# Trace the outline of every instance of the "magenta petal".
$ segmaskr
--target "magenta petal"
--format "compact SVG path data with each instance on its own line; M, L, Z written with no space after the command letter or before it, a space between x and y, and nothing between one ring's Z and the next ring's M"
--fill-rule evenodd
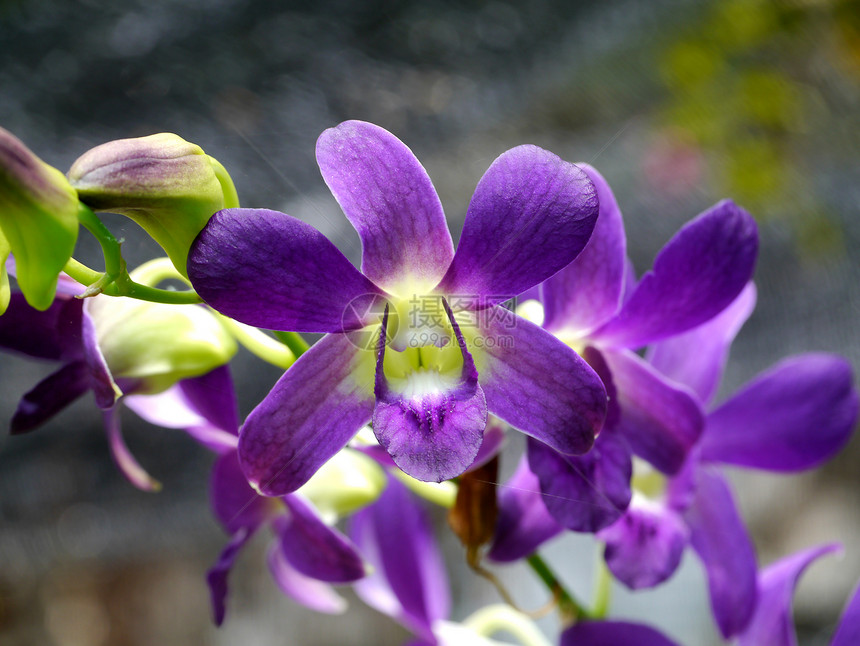
M462 234L453 260L437 290L447 294L464 294L480 296L486 305L501 302L519 294L548 278L571 262L585 246L594 227L598 212L598 204L594 185L580 168L536 146L524 145L507 151L495 160L478 184L467 213Z
M581 163L580 167L595 185L599 202L599 214L592 234L586 246L574 261L542 284L545 312L544 327L554 333L563 330L586 333L614 316L620 306L626 270L626 240L621 213L614 196L605 179L591 166Z
M275 582L284 595L313 610L328 614L339 614L344 612L348 606L346 600L335 592L331 585L313 578L306 576L293 567L286 558L280 548L279 542L275 542L270 548L267 554L267 565Z
M672 576L680 563L689 535L689 530L678 514L672 509L653 503L642 505L633 503L619 521L601 531L598 537L606 543L604 555L608 568L617 579L633 590L655 587Z
M708 404L716 393L733 339L754 309L756 298L755 286L751 281L736 299L725 310L709 321L687 332L660 342L651 347L647 355L649 361L657 370L670 379L691 389L703 404Z
M324 179L346 215L359 234L363 248L362 272L372 281L385 288L394 288L405 280L411 279L431 287L441 279L455 254L440 200L426 171L408 147L388 131L369 123L358 121L347 121L322 133L317 143L317 160Z
M549 513L543 501L543 497L538 479L531 471L524 456L511 479L501 486L498 493L498 516L493 543L487 555L489 559L498 562L511 562L529 556L543 543L561 533L563 529Z
M286 214L264 209L227 209L215 213L193 243L188 259L188 275L195 289L206 302L221 313L256 327L303 332L339 332L362 327L365 316L374 309L372 305L383 292L361 274L325 236L311 226Z
M841 620L830 646L854 646L860 642L860 585L854 591L842 614Z
M113 408L102 411L110 449L113 459L125 477L136 487L144 491L156 491L161 488L161 484L149 475L147 471L140 465L128 448L122 435L120 419L121 405L117 404Z
M242 526L254 530L278 513L283 511L283 507L279 500L261 496L251 488L240 469L236 452L232 451L219 456L213 466L209 487L210 503L215 516L228 533L236 533Z
M765 569L759 576L757 605L751 621L744 631L738 637L738 646L797 646L794 625L791 614L793 594L798 581L803 572L817 559L827 554L839 551L840 546L836 544L829 544L808 549L783 559ZM858 644L852 640L851 645Z
M480 331L480 347L475 344L473 354L489 411L523 432L564 454L582 454L590 449L606 415L607 403L606 390L594 370L571 349L546 331L500 307L494 307L478 318L485 319Z
M90 371L90 383L97 406L105 411L114 406L121 393L114 380L98 342L94 322L89 314L86 302L83 308L81 323L81 337L83 342L84 356Z
M76 361L63 366L40 382L23 396L18 405L10 424L10 434L19 434L31 431L40 426L89 390L89 369L83 361Z
M438 373L413 374L406 378L419 383L405 393L394 392L388 386L383 369L388 311L386 310L381 328L375 383L376 404L373 415L373 431L380 444L389 454L400 469L418 480L440 482L462 474L475 460L482 442L487 420L487 407L483 392L478 384L478 375L457 323L448 311L463 360L462 374L458 382L449 386L442 383Z
M737 510L730 489L722 477L706 468L698 469L696 480L697 487L694 501L684 515L691 532L690 543L703 562L707 575L712 607L716 622L723 636L727 639L743 631L749 622L756 604L756 560L753 546Z
M81 300L56 298L47 310L41 311L31 307L20 292L11 293L10 301L7 309L0 318L0 348L23 354L37 359L58 360L72 360L81 358L82 354L80 331L80 322L83 303Z
M754 380L708 416L701 446L703 460L714 461L774 471L794 471L813 467L830 458L845 445L852 433L858 415L858 396L853 386L852 369L848 362L837 356L822 354L807 354L784 360Z
M217 562L207 573L207 581L210 591L210 596L215 624L219 626L223 623L226 612L226 601L228 593L227 579L230 571L241 549L254 533L246 528L240 528L231 538L228 544L221 553Z
M214 427L233 434L238 434L238 412L236 396L228 365L223 365L203 375L182 380L178 384L190 408L198 412L202 416Z
M595 532L616 522L624 513L630 503L631 495L630 481L632 473L632 464L630 450L623 438L611 429L605 429L598 437L592 449L582 456L564 456L543 444L530 438L528 444L528 459L531 470L538 476L545 506L558 523L569 530L580 532Z
M274 519L273 526L278 537L281 551L289 563L302 574L315 579L331 583L348 583L362 578L366 573L361 557L349 540L338 531L325 525L309 504L296 495L288 495L282 499L289 513Z
M388 485L376 503L354 515L350 523L350 535L373 567L371 574L354 585L355 591L365 602L401 622L418 636L435 643L431 626L436 620L447 619L450 611L450 597L444 562L433 536L429 518L401 483L389 477Z
M751 278L757 253L758 240L755 222L748 213L730 201L723 201L703 213L682 228L657 255L653 269L644 275L618 315L593 333L592 337L602 345L632 348L644 346L690 329L712 318L732 302Z
M617 393L620 416L617 427L627 440L635 453L665 473L674 474L680 469L688 453L700 436L704 422L703 413L700 406L686 389L670 382L639 357L632 352L605 350L603 356L610 370Z
M677 646L677 644L650 627L643 625L624 622L604 621L581 621L564 631L561 636L560 646Z
M324 337L303 354L281 378L266 397L249 415L240 433L239 456L243 471L256 488L266 495L282 495L293 491L303 484L371 418L374 400L373 353L353 347L346 335L332 334Z

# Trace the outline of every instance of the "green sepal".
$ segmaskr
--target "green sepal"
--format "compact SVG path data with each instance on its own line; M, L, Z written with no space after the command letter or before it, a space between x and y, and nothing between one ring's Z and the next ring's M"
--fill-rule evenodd
M15 257L17 282L28 303L37 310L46 310L52 302L55 294L58 275L73 253L79 230L77 216L79 202L75 190L61 172L42 161L19 140L6 130L0 128L0 227L7 246Z

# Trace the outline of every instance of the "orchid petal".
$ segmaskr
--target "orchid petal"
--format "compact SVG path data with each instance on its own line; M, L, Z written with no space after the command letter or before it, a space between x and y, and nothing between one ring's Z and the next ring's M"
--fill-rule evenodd
M123 438L121 430L120 415L121 406L117 405L112 408L102 411L106 429L111 455L122 473L135 487L144 491L159 491L162 485L147 473L134 457L128 448Z
M495 307L479 313L480 328L467 332L489 411L518 429L564 454L581 454L590 449L605 417L607 405L606 390L594 370L571 349L546 331L500 307Z
M195 289L206 302L218 311L244 323L262 328L303 332L339 332L362 327L373 305L383 292L361 274L325 236L309 225L286 214L262 209L227 209L215 213L193 243L188 258L188 275Z
M297 495L288 495L282 499L290 513L273 519L273 526L279 540L280 549L288 562L300 573L315 579L331 583L348 583L359 579L365 575L365 569L361 557L348 539L336 530L325 525L310 505Z
M526 145L508 150L495 160L478 184L468 210L456 255L436 291L448 294L465 294L480 297L480 307L502 302L519 294L548 278L571 262L587 243L597 219L598 203L594 186L581 169L536 146Z
M373 431L380 444L389 454L400 469L418 480L440 482L460 475L474 462L482 442L487 420L487 407L483 392L478 384L478 374L459 327L445 304L463 359L462 373L458 382L450 385L442 383L438 374L432 373L410 376L414 380L429 380L429 385L418 385L405 393L395 393L389 388L383 369L388 313L387 309L380 330L379 354L377 359L375 388L376 402L373 417Z
M94 394L96 405L104 411L114 407L118 399L123 393L115 382L98 342L95 326L92 318L89 313L87 303L83 309L81 321L81 337L83 342L84 356L90 372L90 384Z
M672 641L648 626L624 622L600 621L581 621L565 630L561 636L560 646L677 646L676 642Z
M77 361L63 366L40 382L23 396L10 423L10 434L19 434L28 432L40 426L69 405L89 389L89 372L85 362Z
M791 616L792 597L799 578L812 563L822 556L839 550L840 546L836 544L829 544L808 549L785 558L766 568L759 576L758 599L755 611L749 624L738 638L738 646L797 646L793 620Z
M219 626L223 623L226 612L226 600L228 593L227 579L230 571L241 549L254 533L246 528L241 528L233 536L220 555L218 561L207 573L207 581L210 591L210 596L215 624Z
M531 469L538 477L546 508L559 524L570 530L580 532L595 532L615 523L624 513L630 503L631 495L630 481L632 474L632 464L630 450L623 438L611 429L605 429L597 438L592 449L582 456L565 456L532 439L528 443L528 458Z
M278 513L283 513L283 507L278 500L261 496L250 487L240 468L236 451L219 455L213 466L209 487L210 503L215 516L228 533L234 534L242 527L255 530Z
M292 566L283 553L279 543L274 543L270 548L267 554L267 564L272 577L283 594L310 609L327 614L341 614L347 610L347 601L337 593L331 585L305 575Z
M350 533L359 548L374 568L372 574L355 584L356 593L370 605L398 620L420 637L435 642L431 626L435 621L447 618L450 611L450 600L444 562L434 539L429 521L423 509L417 505L403 485L391 477L387 488L375 504L355 514L351 520Z
M855 589L851 598L843 611L839 626L831 642L831 646L853 646L860 643L860 586Z
M839 357L823 354L807 354L784 360L754 380L708 416L702 440L702 459L774 471L795 471L814 467L833 456L850 439L858 414L858 397L853 385L851 364Z
M371 281L387 289L393 289L407 281L414 281L430 288L442 278L454 255L453 245L439 198L426 171L408 147L388 131L369 123L358 121L347 121L322 133L317 143L317 160L324 179L346 215L359 234L363 248L362 271Z
M627 510L623 517L613 525L601 531L598 537L606 543L604 555L608 568L619 581L634 590L655 587L672 576L680 563L689 535L688 529L678 514L673 510L658 504L648 503L634 503Z
M352 345L346 335L332 334L324 337L305 352L275 385L270 393L249 415L240 433L239 455L244 473L258 490L267 495L281 495L294 491L308 480L319 467L346 444L353 435L371 419L373 407L374 354Z
M755 285L751 281L736 299L725 310L709 321L685 333L675 336L651 346L647 355L649 362L660 372L670 379L691 389L703 404L710 403L716 393L732 341L752 312L756 301Z
M732 302L750 279L756 258L758 242L755 222L748 213L730 201L722 201L683 227L657 255L653 269L644 275L618 314L590 336L602 346L634 348L644 346L691 329L712 318Z
M702 468L697 471L697 489L693 503L684 515L691 532L690 543L703 562L707 575L712 607L717 625L725 638L729 638L743 631L751 619L756 603L756 560L753 546L737 510L730 490L724 479L715 472Z
M674 474L680 469L688 453L700 436L704 422L702 408L686 389L670 382L643 360L632 352L606 350L602 354L610 370L617 391L620 414L617 429L628 441L634 453L640 456L665 473Z
M498 515L494 541L487 555L490 560L498 562L511 562L529 556L543 543L561 533L563 529L549 513L543 501L543 496L537 476L529 468L527 460L523 457L511 479L498 490Z
M46 310L37 310L29 305L22 294L16 292L11 295L9 305L6 311L0 318L0 348L16 352L32 358L52 360L74 360L82 357L80 325L83 302L75 299L56 298Z
M599 214L592 234L586 246L574 261L542 284L545 313L544 327L552 332L571 331L581 335L603 323L615 315L620 306L626 270L626 241L620 209L608 184L601 174L590 165L580 164L581 168L595 185L599 204Z

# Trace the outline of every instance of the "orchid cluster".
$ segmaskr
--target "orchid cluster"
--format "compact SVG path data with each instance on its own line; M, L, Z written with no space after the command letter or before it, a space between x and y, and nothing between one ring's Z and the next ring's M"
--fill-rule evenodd
M34 430L89 390L104 417L109 444L120 471L140 490L160 487L124 443L118 419L122 405L159 427L182 429L215 455L210 487L212 511L230 537L207 576L216 624L227 615L229 573L238 554L259 529L273 532L267 564L280 590L293 601L323 613L343 612L347 603L335 586L351 585L361 599L413 632L415 645L490 645L501 630L526 646L551 644L494 573L502 564L524 561L547 587L564 630L555 642L564 646L673 645L657 628L613 618L603 593L591 607L573 596L538 551L545 542L567 531L592 534L603 549L601 573L632 589L654 588L672 577L689 546L705 568L715 625L726 640L742 645L794 645L790 598L804 568L838 545L817 546L765 567L760 564L723 467L790 473L814 468L834 456L850 438L859 413L851 366L837 355L808 354L785 359L721 402L716 395L732 341L754 308L757 229L752 216L731 201L720 202L686 224L656 256L652 269L637 277L628 258L622 213L605 178L590 165L570 163L537 146L519 146L498 156L477 184L456 249L439 199L426 171L404 143L379 126L350 120L321 134L316 153L322 177L362 240L360 271L320 231L296 218L273 210L242 208L227 170L198 147L170 134L108 142L81 155L66 175L40 160L15 137L0 129L0 347L59 367L24 395L10 423L13 435ZM495 582L503 601L455 622L445 567L427 506L447 507L449 525L466 547L462 565ZM287 371L241 424L228 363L241 345ZM127 215L162 247L166 255L128 272L119 244L98 216L101 211ZM104 251L105 271L92 270L72 257L81 225L96 237ZM853 595L831 644L860 644L860 593ZM499 483L500 464L522 455L509 480ZM301 333L323 335L310 347Z

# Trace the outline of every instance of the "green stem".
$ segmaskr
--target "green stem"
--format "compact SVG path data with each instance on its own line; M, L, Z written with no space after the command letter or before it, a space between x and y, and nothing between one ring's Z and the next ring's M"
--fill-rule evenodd
M538 554L534 552L527 560L528 564L557 599L560 613L563 624L572 624L582 617L591 617L592 615L583 605L577 602L556 576L552 570Z
M78 220L97 240L102 248L105 264L105 275L112 281L119 277L124 271L125 264L121 255L120 244L107 228L89 207L79 202L78 215Z
M221 322L242 345L256 356L267 362L284 369L288 368L295 362L296 356L293 351L282 343L257 328L246 325L222 315L219 315Z
M599 544L596 562L596 566L594 589L593 607L592 614L594 618L601 619L605 618L608 613L611 600L611 589L612 577L603 556L603 546Z
M105 275L90 268L71 257L62 270L74 280L83 285L88 286L97 282Z
M310 348L309 344L302 338L300 334L293 332L277 331L273 330L272 333L285 345L292 351L296 358L300 356Z

